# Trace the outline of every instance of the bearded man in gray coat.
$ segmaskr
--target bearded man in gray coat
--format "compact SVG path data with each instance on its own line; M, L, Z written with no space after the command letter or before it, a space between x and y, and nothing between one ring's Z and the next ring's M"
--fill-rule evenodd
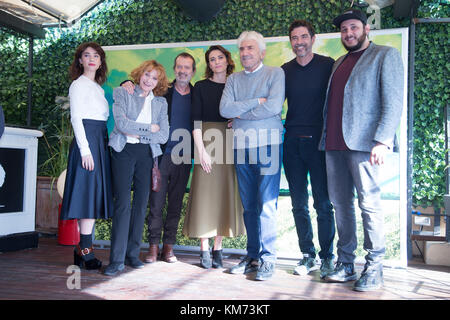
M380 178L386 154L393 149L396 139L395 134L400 122L403 105L404 84L403 65L399 51L390 47L377 45L368 40L368 34L370 30L366 16L361 10L349 9L333 20L334 25L340 29L342 42L348 53L336 61L329 81L324 109L324 124L319 149L326 151L327 174L329 197L334 206L338 233L337 252L338 258L334 271L324 279L329 282L345 282L358 279L354 269L355 251L357 247L356 224L354 202L354 188L358 195L358 203L361 210L364 233L364 248L367 252L365 266L360 278L354 283L354 291L367 291L381 288L383 281L382 262L385 252L385 243L383 227L383 216L380 193Z

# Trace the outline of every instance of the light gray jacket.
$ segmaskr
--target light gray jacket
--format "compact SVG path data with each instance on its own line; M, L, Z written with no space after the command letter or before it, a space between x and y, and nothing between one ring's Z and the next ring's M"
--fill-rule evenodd
M342 125L344 141L350 150L370 152L378 141L392 148L396 137L396 131L399 125L403 107L404 83L403 64L399 51L392 47L377 45L371 42L369 46L358 60L351 73L344 90ZM319 145L319 150L325 150L327 108L328 104L328 93L331 81L335 71L344 60L345 54L335 62L328 84L327 97L324 106L324 123L322 135Z
M149 144L154 158L162 154L160 145L167 142L169 135L169 128L167 110L167 102L164 97L156 96L152 99L151 108L152 117L151 124L157 124L160 128L159 132L151 133L151 125L137 122L136 121L144 105L145 97L141 97L142 90L137 84L134 92L131 96L123 87L118 87L113 90L113 96L114 100L113 107L113 113L115 124L114 128L110 135L109 144L116 152L122 151L127 142L127 138L126 134L140 135L140 143Z

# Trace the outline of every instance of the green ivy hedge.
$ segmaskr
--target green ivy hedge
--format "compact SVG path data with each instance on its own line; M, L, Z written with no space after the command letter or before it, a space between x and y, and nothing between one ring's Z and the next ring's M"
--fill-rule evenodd
M449 74L450 68L449 41L450 25L443 24L417 24L416 30L415 74L414 107L414 144L413 167L414 180L413 184L414 200L423 206L428 205L435 205L442 208L442 196L445 192L445 133L444 110L449 102L450 92Z
M187 205L189 195L186 193L183 199L183 202L180 219L178 226L176 238L176 245L193 246L200 246L200 240L197 238L189 238L185 236L182 232ZM97 220L95 228L95 239L104 240L111 240L112 218L107 220ZM227 248L246 249L247 239L245 235L234 237L235 238L224 237L222 242L223 247ZM148 243L148 230L147 226L145 226L142 237L142 241ZM165 219L167 213L166 206L163 210L163 219ZM210 242L211 248L213 244L213 240L211 237ZM147 207L147 215L149 211ZM147 221L147 217L146 217L145 221Z
M318 33L336 32L331 20L350 5L351 1L283 0L227 0L223 8L213 20L203 23L190 19L172 0L127 0L121 1L105 0L71 28L50 28L44 40L35 40L34 53L34 77L27 80L28 39L0 27L0 103L4 108L7 123L26 125L28 80L33 82L33 102L32 125L45 130L48 138L52 142L52 126L60 120L60 115L53 112L55 96L67 96L70 83L67 72L75 49L79 43L86 41L96 41L104 46L115 45L233 39L246 29L257 30L267 37L285 35L291 20L302 18L313 22ZM417 25L415 80L415 107L413 189L414 203L428 205L434 202L440 204L445 191L443 109L448 100L449 92L448 73L449 69L448 44L449 24ZM418 17L449 17L450 10L446 0L421 1ZM382 9L382 28L408 27L409 19L393 19L393 6ZM49 156L40 138L39 165Z

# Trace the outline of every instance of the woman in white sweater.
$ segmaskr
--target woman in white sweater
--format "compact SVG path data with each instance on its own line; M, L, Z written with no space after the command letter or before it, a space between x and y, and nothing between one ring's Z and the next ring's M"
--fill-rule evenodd
M106 80L107 66L103 49L96 42L88 42L80 45L76 50L73 62L70 68L70 75L73 81L69 89L71 121L75 136L70 147L61 214L61 220L78 219L80 235L80 242L76 247L74 253L74 264L87 269L99 269L102 265L101 261L95 258L92 247L92 233L95 220L110 218L113 214L113 204L110 155L108 147L108 136L106 124L109 114L109 107L104 95L104 90L100 87Z

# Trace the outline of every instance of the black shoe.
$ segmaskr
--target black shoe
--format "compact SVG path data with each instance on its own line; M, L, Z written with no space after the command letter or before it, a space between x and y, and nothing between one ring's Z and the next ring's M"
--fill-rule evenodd
M125 269L123 268L125 267L123 263L110 263L105 269L103 273L104 274L108 276L113 276L117 274L119 272Z
M209 250L207 251L201 251L200 256L200 266L206 269L207 269L211 268L212 264L211 258Z
M262 281L270 279L272 277L275 270L275 264L270 262L267 262L263 261L257 271L257 273L255 279L255 280Z
M353 290L362 292L371 291L379 289L383 286L383 274L382 267L375 268L369 269L366 266L364 270L361 274L360 279L356 280Z
M82 257L77 254L76 250L74 250L74 265L79 266L77 267L83 268L84 264L84 259L83 261Z
M137 258L126 258L125 261L125 265L129 266L135 269L140 269L144 267L144 263Z
M96 270L101 268L102 264L102 262L96 258L94 257L93 259L84 261L84 265L86 270Z
M354 270L354 264L352 263L343 263L338 261L333 272L327 275L324 279L325 281L330 282L339 282L341 283L355 280L357 279L357 275L355 271Z
M212 253L212 267L215 268L222 268L223 266L223 261L222 250L213 250Z
M102 262L94 257L86 261L85 256L81 255L83 254L78 254L79 250L75 249L74 254L74 265L76 265L81 268L79 269L93 270L100 269L102 265ZM91 252L91 256L93 256L92 250Z
M240 261L240 263L234 266L229 269L229 273L234 274L246 274L257 271L259 266L258 261L258 260L246 256L245 258Z

